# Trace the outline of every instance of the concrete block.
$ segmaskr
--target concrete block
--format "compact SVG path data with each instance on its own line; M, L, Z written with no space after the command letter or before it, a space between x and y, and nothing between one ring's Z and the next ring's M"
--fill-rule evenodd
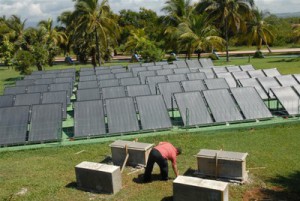
M94 192L103 193L114 194L118 192L122 187L122 181L120 169L118 166L116 166L104 164L84 161L79 164L75 166L75 170L77 185L79 189L81 189Z
M228 201L228 183L224 182L203 179L199 178L184 176L178 176L173 182L173 200L176 201Z
M216 150L201 149L197 156L198 168L199 174L220 178L224 178L244 182L248 179L248 175L246 169L246 161L247 153L233 152L226 151Z
M121 166L125 160L126 154L125 146L127 145L128 153L129 153L129 157L126 165L133 166L141 165L146 166L149 154L153 146L153 144L128 141L118 140L110 144L112 155L112 160L114 165L116 165Z

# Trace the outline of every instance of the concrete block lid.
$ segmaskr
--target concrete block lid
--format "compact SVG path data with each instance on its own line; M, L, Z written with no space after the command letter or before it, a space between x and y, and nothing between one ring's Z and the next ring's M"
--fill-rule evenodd
M211 180L198 178L194 177L186 176L179 176L172 182L175 183L192 186L199 187L216 190L220 191L224 191L228 187L228 183L226 182Z
M248 154L249 153L233 152L229 151L217 150L201 149L199 153L198 152L197 157L208 158L215 158L217 154L218 159L230 160L237 161L245 161Z
M104 172L106 172L110 173L115 171L121 168L118 166L104 164L92 162L91 162L84 161L74 167L77 168L93 170L96 170Z
M144 150L144 151L149 149L154 146L153 145L153 144L137 142L133 141L128 141L118 140L109 145L111 147L125 148L126 144L128 148L129 149L140 150Z

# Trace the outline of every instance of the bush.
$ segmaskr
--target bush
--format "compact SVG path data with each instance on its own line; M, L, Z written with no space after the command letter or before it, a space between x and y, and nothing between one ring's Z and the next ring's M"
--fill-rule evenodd
M27 75L31 73L30 66L31 66L35 63L34 58L32 55L29 51L19 50L16 55L14 59L14 62L15 68L18 72L19 70L21 74L23 74Z
M264 56L262 52L258 50L259 51L256 51L253 57L254 58L264 58Z
M150 62L161 61L164 57L164 53L165 55L164 51L163 51L155 46L154 45L150 45L150 46L144 48L141 52L142 53L140 53L145 63L146 62Z

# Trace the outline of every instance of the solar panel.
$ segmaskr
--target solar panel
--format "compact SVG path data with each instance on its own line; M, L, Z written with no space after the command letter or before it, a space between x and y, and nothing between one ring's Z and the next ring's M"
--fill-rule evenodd
M54 91L52 92L48 92L42 93L42 104L57 103L61 104L63 117L61 118L66 119L67 117L67 91Z
M76 69L74 68L68 68L66 69L62 69L61 72L66 73L70 73L68 72L72 73L75 73L76 71Z
M251 78L261 78L266 77L262 70L251 70L253 71L248 71L248 75L249 74Z
M83 71L79 72L79 76L86 76L95 75L95 72L91 70L92 71Z
M57 77L57 74L55 73L51 73L53 74L42 74L42 79L45 79L52 78L52 79Z
M167 80L165 76L151 76L146 78L146 83L149 85L151 93L154 94L156 94L156 84L158 83L167 82Z
M154 62L150 62L148 63L142 63L141 66L143 67L154 66L156 64Z
M202 68L202 67L198 59L194 59L196 60L186 60L186 62L189 68Z
M188 80L194 80L207 79L206 74L203 72L198 72L196 73L187 73Z
M150 89L148 85L131 85L126 87L127 89L128 96L134 97L137 96L151 95Z
M161 65L158 65L154 66L148 66L147 69L148 71L161 70L162 68L162 66Z
M97 75L97 80L102 80L113 79L117 78L115 76L115 74L111 73L107 74L103 74Z
M48 104L44 105L33 105L32 107L32 111L30 129L28 139L28 141L33 142L41 142L59 140L61 139L62 123L62 113L61 104Z
M44 78L40 78L42 79L36 79L34 84L39 85L45 85L54 83L54 79L52 78L46 78L48 79Z
M166 61L161 61L159 62L155 62L155 66L159 66L166 65L169 63Z
M177 61L173 61L173 64L177 65L178 68L187 68L188 67L186 62L183 60L179 60Z
M30 74L33 75L40 75L44 73L44 71L34 71Z
M120 79L120 83L122 86L135 85L141 84L140 83L140 79L137 77L133 77L129 78L122 78Z
M99 80L99 83L98 81L100 88L108 87L119 86L119 80L117 79L109 79L105 80Z
M0 98L0 108L5 107L12 107L14 103L14 95L1 95Z
M298 81L296 82L300 83L300 74L294 74L293 77Z
M112 71L111 72L116 74L117 73L125 73L126 71L126 69L124 68L114 68L110 70Z
M206 100L212 114L216 122L227 122L243 120L243 118L238 108L230 94L229 95L228 89L218 89L214 90L211 90L203 91L203 94Z
M77 101L79 101L94 100L101 99L99 88L93 88L89 89L81 89L77 90Z
M185 74L174 74L172 75L167 75L167 78L169 82L178 82L182 81L187 80L187 78Z
M14 105L17 106L29 106L35 104L40 104L41 94L39 93L31 93L29 94L16 94L15 96L15 100Z
M156 71L157 75L162 76L163 75L167 75L174 74L174 73L173 69L161 69L163 70L158 70Z
M5 87L4 92L5 95L9 95L10 94L14 95L15 94L19 94L26 93L26 91L27 87L25 86L12 86L10 87Z
M96 69L96 75L101 75L113 73L110 71L112 70L107 68L105 69Z
M80 82L84 81L88 81L97 80L97 79L96 75L89 75L87 76L80 76L79 79Z
M245 71L239 71L235 72L232 72L232 74L234 78L236 81L240 79L243 79L250 78L249 74Z
M202 68L204 69L199 69L200 72L204 72L206 76L208 79L213 78L215 78L216 77L214 72L212 68Z
M224 73L228 72L226 68L227 67L215 67L213 68L212 68L215 74Z
M227 71L230 72L237 72L241 71L240 67L238 66L230 66L226 67Z
M174 69L174 73L177 74L184 74L191 73L191 72L189 68L177 68L179 69Z
M116 86L114 87L108 87L102 88L102 99L117 98L121 97L125 97L126 95L124 86Z
M173 106L173 108L177 108L176 103L175 105L173 101L172 103L172 94L175 93L182 92L181 86L180 86L179 82L169 82L165 83L157 83L160 94L162 94L164 100L168 109L172 109L172 104Z
M158 129L171 128L172 126L170 118L165 104L161 95L152 95L150 96L142 96L136 97L136 101L138 106L139 114L141 122L142 128L144 130Z
M250 64L248 65L240 65L241 70L244 71L252 71L256 69Z
M84 68L80 68L80 72L87 71L94 71L94 68L86 67Z
M277 69L275 68L271 68L273 69L263 69L264 74L268 77L272 77L279 76L281 75Z
M64 73L60 73L56 76L58 77L54 79L61 78L72 78L74 81L76 76L75 73L71 72L62 72Z
M145 67L135 67L131 69L132 72L134 77L137 77L139 72L143 71L147 71L147 68Z
M244 87L242 88L232 88L231 90L232 94L234 97L240 108L246 119L257 119L270 118L273 116L272 115L259 95L254 87Z
M96 71L99 70L107 69L109 67L98 66L96 67L95 68Z
M201 92L197 92L193 91L195 92L175 93L174 96L177 104L184 124L186 126L192 126L213 123L212 119L209 113L206 105L200 93Z
M116 69L127 69L123 67L125 66L119 65L112 65L114 66L109 66L109 68L113 70Z
M102 100L94 100L90 101L74 102L74 137L78 137L93 136L104 134L106 133L105 119L104 115L103 104Z
M200 58L199 61L201 65L201 66L205 68L214 66L214 65L211 59L209 58Z
M259 83L256 78L248 78L246 79L241 79L238 81L242 87L254 87L262 99L264 100L268 99L268 95L267 94L260 84Z
M275 77L282 87L283 86L289 86L298 85L298 83L294 78L292 75L280 75Z
M217 74L217 77L220 78L225 78L225 79L229 86L229 87L233 88L231 87L237 87L237 85L236 81L230 72L226 72L228 73L221 73Z
M293 87L299 96L300 96L300 85L297 85L293 86Z
M49 89L49 85L45 84L47 85L33 85L27 86L27 93L36 93L47 92Z
M290 115L298 115L300 112L299 110L300 104L299 96L298 95L292 88L292 87L287 86L289 87L272 88L271 90L275 96L287 112Z
M67 93L67 104L70 104L70 99L72 95L72 87L71 83L57 83L53 84L50 84L49 89L49 91L66 91Z
M131 64L128 64L128 68L130 69L136 67L140 67L142 65L139 63L135 63Z
M155 76L156 75L156 71L142 71L138 73L138 77L139 77L142 84L145 84L146 80L146 77L151 76Z
M73 78L69 77L65 77L63 78L56 78L54 79L54 83L71 83L73 87L73 82L74 82Z
M29 118L29 106L14 106L16 107L12 107L0 108L0 145L7 145L14 144L25 143L28 124Z
M133 76L132 72L126 72L124 73L116 73L115 76L116 78L120 79L120 78L133 77Z
M219 89L230 88L227 82L224 78L215 78L211 79L205 79L204 82L208 89Z
M272 88L280 87L280 85L274 77L262 77L257 79L258 81L261 85L267 94L268 94L270 98L274 98L274 96L270 91L271 87Z
M168 65L163 65L163 69L174 69L178 68L177 65L173 64L166 64Z
M17 80L16 82L16 86L26 86L33 85L35 81L36 80L31 79L33 80L28 79L26 80Z
M125 133L129 132L138 131L139 130L139 126L137 117L134 104L133 98L129 97L123 97L125 98L110 99L106 99L105 103L106 103L107 118L109 133Z
M187 81L182 81L181 84L185 92L194 91L200 91L205 90L207 89L202 80L189 80Z
M95 79L94 81L88 81L82 82L78 82L78 89L85 89L92 88L96 88L98 87L98 83Z
M24 76L24 80L31 79L36 80L37 79L41 79L42 77L42 75L40 74L36 74L38 75L28 75Z

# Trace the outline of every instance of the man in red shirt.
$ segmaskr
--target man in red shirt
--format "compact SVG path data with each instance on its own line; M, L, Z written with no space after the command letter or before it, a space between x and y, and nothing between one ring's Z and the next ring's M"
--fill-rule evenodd
M144 182L150 182L151 180L151 175L153 168L155 162L159 165L161 174L161 180L168 180L168 161L169 159L172 163L172 167L175 174L177 177L180 173L178 172L176 159L177 155L181 154L181 149L179 148L174 147L171 143L167 142L160 142L159 145L155 146L151 151L148 158L147 164L144 175Z

